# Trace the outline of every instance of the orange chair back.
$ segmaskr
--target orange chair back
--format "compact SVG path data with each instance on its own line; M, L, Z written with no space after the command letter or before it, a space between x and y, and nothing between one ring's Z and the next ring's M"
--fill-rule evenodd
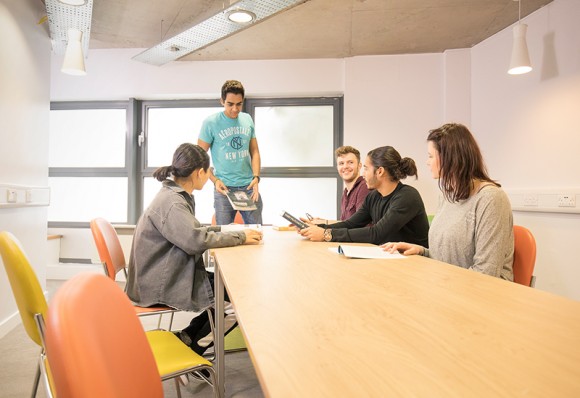
M47 303L37 277L18 241L13 235L4 231L0 233L0 252L19 311L24 327L29 337L37 344L42 347L42 341L35 320L35 314L40 314L44 317L47 311Z
M514 282L527 286L531 286L536 257L536 242L531 232L525 227L514 225L513 229L514 233L514 258L513 262Z
M124 253L117 234L111 223L102 218L96 218L91 221L90 224L91 231L99 254L100 260L104 265L107 276L113 280L118 272L125 269L126 263Z
M244 221L242 216L240 212L238 211L237 211L234 219L234 223L237 224L244 224ZM216 225L216 217L215 212L212 217L212 220L211 225Z
M80 397L89 398L116 397L120 398L155 397L163 397L163 391L160 377L154 357L144 331L129 300L113 281L102 275L90 273L83 273L72 278L60 287L50 304L45 322L45 336L46 350L58 398Z

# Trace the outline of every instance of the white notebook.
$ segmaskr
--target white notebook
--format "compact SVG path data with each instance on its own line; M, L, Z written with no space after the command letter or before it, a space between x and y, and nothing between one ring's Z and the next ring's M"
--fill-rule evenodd
M383 251L383 249L378 246L363 246L345 245L341 245L335 250L340 254L342 254L346 257L350 258L373 259L403 259L407 257L399 253L395 253L393 254Z

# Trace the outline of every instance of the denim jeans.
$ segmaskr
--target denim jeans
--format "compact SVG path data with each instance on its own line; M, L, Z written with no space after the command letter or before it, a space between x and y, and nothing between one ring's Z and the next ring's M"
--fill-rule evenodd
M235 218L236 210L234 210L226 196L214 189L214 207L216 215L216 225L225 225L233 223ZM257 203L256 201L257 210L251 211L240 211L245 224L262 224L262 211L263 205L261 196L260 194ZM235 187L228 186L227 188L231 191L245 191L249 197L253 194L253 189L247 191L247 186Z

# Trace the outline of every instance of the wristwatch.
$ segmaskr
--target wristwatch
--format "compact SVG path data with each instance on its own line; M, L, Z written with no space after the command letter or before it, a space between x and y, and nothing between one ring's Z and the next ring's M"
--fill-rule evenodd
M257 178L258 179L258 183L259 183L261 179L260 176L256 175L254 175L253 178Z
M325 242L330 242L332 239L332 233L330 228L328 228L324 230L323 238Z

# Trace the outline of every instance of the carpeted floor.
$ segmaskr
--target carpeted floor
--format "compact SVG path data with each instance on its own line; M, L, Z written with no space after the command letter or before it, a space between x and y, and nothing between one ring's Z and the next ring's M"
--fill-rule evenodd
M39 353L39 349L28 337L23 327L19 325L0 340L0 397L13 398L26 397L30 396ZM225 397L246 398L259 398L264 397L247 351L226 353L226 386ZM181 387L182 397L213 397L211 387L205 383L190 379L191 381L185 386ZM176 313L173 329L178 329L188 324L192 317L192 313ZM165 397L170 398L177 397L175 384L172 379L164 382ZM143 323L145 329L150 329L155 327L157 323L156 317L145 317ZM49 281L48 288L51 292L60 287L61 281ZM41 384L37 397L42 398L47 396ZM162 322L162 327L168 325Z

